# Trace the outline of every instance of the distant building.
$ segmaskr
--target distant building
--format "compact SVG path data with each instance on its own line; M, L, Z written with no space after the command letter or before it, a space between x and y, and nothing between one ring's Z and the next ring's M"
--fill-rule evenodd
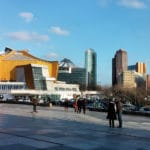
M120 81L118 82L122 83L120 85L124 88L133 88L140 87L144 85L145 85L145 74L141 74L133 70L129 70L127 71L123 71L119 79Z
M86 86L87 90L94 90L96 89L97 79L97 75L96 77L97 71L97 56L94 50L92 49L87 49L85 52L85 61L86 77Z
M62 60L59 64L58 79L60 81L64 81L69 84L79 84L81 90L85 90L86 86L85 88L86 84L86 72L85 68L80 68L74 65L74 63L70 60L66 58Z
M141 87L141 86L145 85L146 75L146 64L141 62L138 62L134 65L128 66L128 70L133 71L134 71L134 76L135 82L137 86L137 87Z
M136 65L130 65L129 67L128 65L128 70L131 71L136 71Z
M137 72L141 74L146 74L147 70L146 72L146 64L141 62L137 62L136 65L136 72Z
M13 50L9 48L5 48L5 53L1 54L0 55L0 81L17 81L17 68L25 66L24 70L25 69L27 69L26 73L26 75L24 71L24 76L25 76L23 81L25 81L25 79L28 79L30 84L27 83L27 86L32 89L34 86L32 81L32 76L29 76L30 71L32 71L32 73L36 74L36 76L39 80L39 75L41 79L41 77L48 76L49 78L53 78L57 79L58 69L58 62L56 61L49 61L38 58L30 54L29 54L28 50ZM22 71L18 72L19 74L23 73L23 70L19 69ZM27 66L31 66L29 67L32 68L32 70L27 67ZM35 67L36 69L37 70L33 70ZM34 66L32 65L30 64L34 64ZM44 69L45 67L46 69L46 70ZM30 82L31 81L31 84Z
M150 89L150 75L147 75L147 89Z
M125 50L119 49L116 53L113 59L112 60L112 84L113 86L122 84L121 77L121 73L122 75L123 71L127 71L127 63L128 65L127 52Z
M135 88L136 86L134 75L134 71L123 71L121 75L122 77L121 81L122 83L121 84L123 88Z

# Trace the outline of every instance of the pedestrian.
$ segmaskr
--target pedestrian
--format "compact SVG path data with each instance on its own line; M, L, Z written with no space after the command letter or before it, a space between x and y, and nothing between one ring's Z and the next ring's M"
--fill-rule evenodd
M78 113L81 113L82 105L82 99L80 97L77 102L78 108Z
M78 101L77 97L74 101L73 105L74 109L75 110L73 111L78 113Z
M85 97L82 101L82 106L84 115L86 112L86 100Z
M38 102L38 97L36 96L35 95L32 99L33 108L33 112L37 112L37 107L36 109Z
M64 102L65 111L68 112L69 102L67 98L66 98Z
M122 128L122 103L120 99L116 99L116 111L119 125L118 128Z
M114 128L115 127L114 122L117 118L116 116L115 107L115 102L113 98L112 97L109 101L108 110L107 114L107 118L109 121L109 127L113 127Z

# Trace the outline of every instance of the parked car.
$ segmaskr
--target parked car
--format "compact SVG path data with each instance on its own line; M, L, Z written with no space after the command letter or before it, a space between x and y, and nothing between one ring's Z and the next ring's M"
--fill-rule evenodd
M88 109L92 111L106 111L107 109L104 104L100 102L95 102L97 103L93 102L91 103L90 103L85 107Z
M125 111L135 111L136 110L136 106L131 104L123 104L122 106L122 110Z
M149 107L143 106L145 107L141 107L139 110L139 112L148 113L150 113L150 107Z
M94 108L93 103L88 103L90 104L87 104L86 108L90 110Z

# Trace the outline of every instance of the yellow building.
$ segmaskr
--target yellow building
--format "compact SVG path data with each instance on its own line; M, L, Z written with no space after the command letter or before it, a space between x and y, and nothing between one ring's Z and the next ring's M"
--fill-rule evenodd
M57 79L58 71L58 62L56 61L49 61L43 60L29 54L27 50L13 50L9 48L5 48L5 52L2 54L0 54L0 81L20 81L21 79L25 81L24 82L28 81L27 84L28 88L32 89L36 89L34 84L35 84L36 79L35 79L39 74L38 80L40 76L41 81L47 80L47 78L53 78ZM36 72L34 78L33 80L33 76L35 69L36 66ZM31 75L30 71L31 73L32 71L32 77ZM23 82L22 80L21 82ZM40 69L41 68L43 69Z
M136 70L138 73L145 74L147 72L146 69L146 64L141 62L137 62L136 65Z

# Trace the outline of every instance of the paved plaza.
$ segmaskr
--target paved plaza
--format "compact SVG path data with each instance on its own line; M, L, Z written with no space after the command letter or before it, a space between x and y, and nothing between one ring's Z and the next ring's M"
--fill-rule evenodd
M108 128L108 120L105 119L106 114L102 112L97 112L97 118L93 114L96 112L88 112L84 115L85 114L76 114L71 107L68 112L65 112L63 107L37 107L38 113L32 113L32 105L6 104L1 103L0 106L0 150L129 150L150 150L150 118L144 119L143 121L143 117L137 117L139 121L136 121L135 116L131 116L130 120L126 119L123 128Z

